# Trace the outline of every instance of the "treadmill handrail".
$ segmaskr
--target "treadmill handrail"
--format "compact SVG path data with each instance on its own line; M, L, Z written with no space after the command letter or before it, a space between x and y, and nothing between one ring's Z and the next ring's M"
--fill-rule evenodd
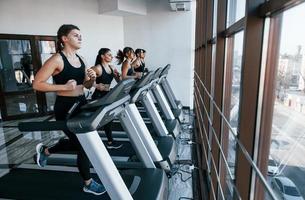
M154 79L158 79L162 71L162 68L160 67L154 71L154 74L152 80Z
M133 86L131 90L135 90L140 88L144 86L149 82L150 82L154 74L154 73L155 72L151 71L147 73L140 79L138 80L137 81Z
M68 130L67 123L67 121L63 121L65 120L61 121L50 121L32 122L21 122L18 124L18 128L21 132L32 131L46 131L63 130Z
M160 77L164 75L167 75L169 70L171 66L172 65L168 64L162 69L160 76Z
M134 103L138 101L140 96L145 92L147 92L151 87L151 83L147 83L147 84L143 86L144 87L138 89L133 93L131 98L131 102Z

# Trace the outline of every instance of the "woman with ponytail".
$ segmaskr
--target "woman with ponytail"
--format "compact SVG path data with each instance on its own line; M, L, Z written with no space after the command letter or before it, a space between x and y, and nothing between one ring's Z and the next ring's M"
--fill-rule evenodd
M98 53L98 54L96 58L95 66L91 68L95 71L97 76L95 86L96 88L94 93L92 97L92 99L96 99L104 97L109 91L110 89L110 85L114 78L118 83L120 80L120 75L118 71L111 65L110 64L113 58L110 49L106 48L101 48ZM108 141L106 145L107 149L118 149L122 147L122 144L118 143L119 142L114 141L112 137L111 122L110 122L103 127L105 131Z
M137 79L141 78L142 73L138 73L134 72L133 68L132 68L131 64L135 56L134 51L131 47L126 47L122 50L124 51L120 50L119 50L116 57L118 61L118 64L122 64L122 69L121 67L122 75L122 79L126 79L131 78Z
M135 51L136 59L131 63L132 67L134 67L134 71L137 72L145 73L143 72L147 71L147 68L145 68L145 63L144 58L145 60L145 55L146 51L143 49L136 49Z
M78 105L73 114L78 112L81 106L86 103L86 99L84 95L84 88L91 88L95 82L96 74L94 70L87 68L84 59L77 54L77 50L81 48L82 37L81 36L80 30L77 26L70 24L64 24L59 29L57 33L57 53L46 61L36 75L33 84L33 88L38 91L47 92L56 92L57 95L54 107L55 120L68 120L70 110L74 105ZM106 191L103 185L93 180L90 175L90 162L75 134L69 131L63 130L68 139L61 140L52 147L48 147L40 143L36 146L36 162L40 167L44 167L47 163L47 159L50 154L62 151L77 151L77 166L84 183L83 191L89 193L100 195L106 192ZM47 81L52 76L54 83L52 84Z

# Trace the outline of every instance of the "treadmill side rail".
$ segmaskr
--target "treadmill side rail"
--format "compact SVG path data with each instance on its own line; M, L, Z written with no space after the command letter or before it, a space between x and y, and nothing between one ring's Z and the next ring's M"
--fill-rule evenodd
M152 89L153 93L156 98L156 100L157 100L163 114L166 118L167 119L175 119L175 118L171 110L169 105L168 104L167 100L164 95L159 85L157 83Z
M143 120L135 104L129 104L126 108L126 110L134 123L138 133L145 146L154 162L160 162L163 160L162 156L155 143ZM170 169L169 163L168 165L163 165L163 169L167 171L171 170Z
M139 132L134 123L135 123L130 116L126 108L122 113L118 116L122 126L129 138L131 143L139 158L143 163L146 168L156 168L156 167L145 145L140 136Z
M162 81L160 83L161 86L164 91L165 94L168 100L169 104L170 104L172 109L178 109L178 107L175 100L176 100L173 92L166 78L164 77Z
M151 96L149 92L147 92L145 96L142 99L143 104L144 102L144 106L148 115L152 121L152 123L154 127L157 131L157 134L161 137L167 136L169 133L162 120L158 112L156 107L155 106Z
M85 134L76 134L76 135L87 155L90 161L99 177L106 189L111 199L124 200L131 200L133 199L124 182L113 162L109 154L99 136L96 130Z

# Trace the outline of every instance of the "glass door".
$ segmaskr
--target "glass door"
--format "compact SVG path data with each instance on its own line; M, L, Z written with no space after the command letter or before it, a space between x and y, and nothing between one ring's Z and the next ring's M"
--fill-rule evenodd
M56 37L52 36L17 35L0 34L0 100L1 118L4 120L20 119L30 117L40 116L52 113L55 100L55 93L44 93L33 90L32 83L38 70L49 57L56 53ZM52 77L47 82L53 83Z
M36 97L36 93L32 87L32 82L34 77L33 70L33 56L32 49L30 44L30 40L22 40L4 39L0 39L0 65L1 95L1 111L3 119L8 119L17 115L35 114L39 112L38 105Z

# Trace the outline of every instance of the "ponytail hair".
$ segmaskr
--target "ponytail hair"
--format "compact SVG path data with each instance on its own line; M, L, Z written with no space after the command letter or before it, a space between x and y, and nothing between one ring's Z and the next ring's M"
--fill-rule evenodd
M102 62L101 61L101 55L105 55L107 52L112 51L108 48L101 48L98 52L98 53L96 57L95 65L96 65L100 64L100 66Z
M118 61L119 66L124 60L124 56L125 58L123 51L122 50L118 50L116 57L116 58Z
M63 44L62 38L63 36L67 36L71 31L75 29L80 30L77 26L70 24L64 24L61 26L60 27L57 32L57 45L56 52L60 52L62 51L64 47L64 42Z
M116 57L116 58L118 61L119 66L124 60L124 58L127 58L126 54L130 52L134 52L134 50L130 47L126 47L122 50L124 51L120 50L118 50Z

